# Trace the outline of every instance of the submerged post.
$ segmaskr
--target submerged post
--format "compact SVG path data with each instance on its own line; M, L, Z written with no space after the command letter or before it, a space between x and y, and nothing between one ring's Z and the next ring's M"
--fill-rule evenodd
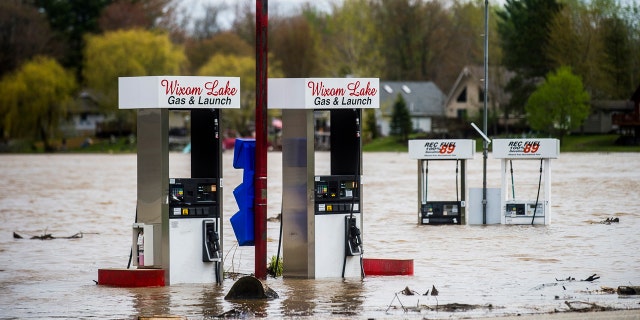
M267 64L268 60L267 49L268 13L268 0L256 0L256 102L255 125L256 136L255 191L254 209L255 215L254 221L255 229L255 276L260 279L266 279L267 270L266 241L267 235L266 220L267 198L267 81Z
M484 74L483 121L483 132L486 137L488 130L487 116L488 86L488 35L488 0L485 0L484 25ZM487 169L488 143L486 139L483 142L483 198L482 202L483 208L483 224L486 224L487 210L487 177L486 173Z

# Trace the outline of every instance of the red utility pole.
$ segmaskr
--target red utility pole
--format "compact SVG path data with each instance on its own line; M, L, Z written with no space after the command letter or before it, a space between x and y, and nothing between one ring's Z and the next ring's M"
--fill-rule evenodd
M267 49L268 13L268 0L256 0L256 101L255 124L256 143L255 180L254 220L255 234L255 276L259 279L266 279L267 269L266 243L267 235L266 219L267 203L267 91L267 64L268 60Z

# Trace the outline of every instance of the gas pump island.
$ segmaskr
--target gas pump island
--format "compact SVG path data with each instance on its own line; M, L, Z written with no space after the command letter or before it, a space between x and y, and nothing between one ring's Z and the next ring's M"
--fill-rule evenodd
M408 146L409 157L418 160L418 224L465 224L466 216L466 159L473 159L475 151L475 141L463 139L451 139L447 140L410 140ZM455 200L438 201L428 198L428 186L429 164L430 159L440 163L444 161L455 161L455 189L456 196Z
M222 282L222 174L219 108L240 108L240 80L236 77L202 77L154 76L149 77L119 77L119 108L124 109L137 109L137 198L136 221L132 229L132 248L133 264L139 269L163 269L165 284ZM191 114L191 177L169 178L168 137L169 109L180 109L189 110Z
M283 277L315 278L364 277L362 258L363 222L362 188L361 108L379 108L379 78L283 78L268 80L268 108L282 109L282 158L283 192L282 209L283 237ZM314 153L315 131L314 110L329 112L330 130L330 175L315 175L315 158Z
M550 224L551 208L551 159L558 158L560 151L560 144L558 139L532 139L493 139L493 157L501 160L501 224L542 224L546 225ZM534 199L530 198L526 199L516 198L516 191L513 164L513 160L539 160L539 176L525 183L538 190ZM541 198L540 192L542 187L544 191ZM510 198L509 188L511 192Z

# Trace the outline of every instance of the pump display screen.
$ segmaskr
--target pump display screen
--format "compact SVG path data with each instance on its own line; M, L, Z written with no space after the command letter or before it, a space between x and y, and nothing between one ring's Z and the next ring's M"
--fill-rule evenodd
M354 176L338 175L332 176L317 176L315 180L315 214L327 214L352 213L360 212L360 192L359 185Z
M462 220L461 215L461 202L457 201L430 201L421 205L421 224L461 224Z
M214 218L219 217L219 210L218 201L219 203L218 184L217 179L209 178L171 178L169 186L169 218Z
M215 201L216 185L214 184L199 184L197 188L197 191L196 198L198 202L211 202Z

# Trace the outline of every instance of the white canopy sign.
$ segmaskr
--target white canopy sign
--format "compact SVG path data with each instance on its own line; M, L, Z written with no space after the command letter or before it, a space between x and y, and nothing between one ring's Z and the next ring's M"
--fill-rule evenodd
M560 144L558 139L534 139L494 139L493 142L493 151L492 151L494 158L521 159L554 159L558 157L560 152Z
M437 140L430 139L426 140L409 140L408 150L410 159L442 160L473 159L475 151L475 141L468 139L453 139Z
M365 108L379 108L379 78L270 78L268 81L268 107L275 109L342 109Z
M240 77L210 77L188 76L150 76L146 77L119 77L119 109L161 108L183 109L240 108Z

